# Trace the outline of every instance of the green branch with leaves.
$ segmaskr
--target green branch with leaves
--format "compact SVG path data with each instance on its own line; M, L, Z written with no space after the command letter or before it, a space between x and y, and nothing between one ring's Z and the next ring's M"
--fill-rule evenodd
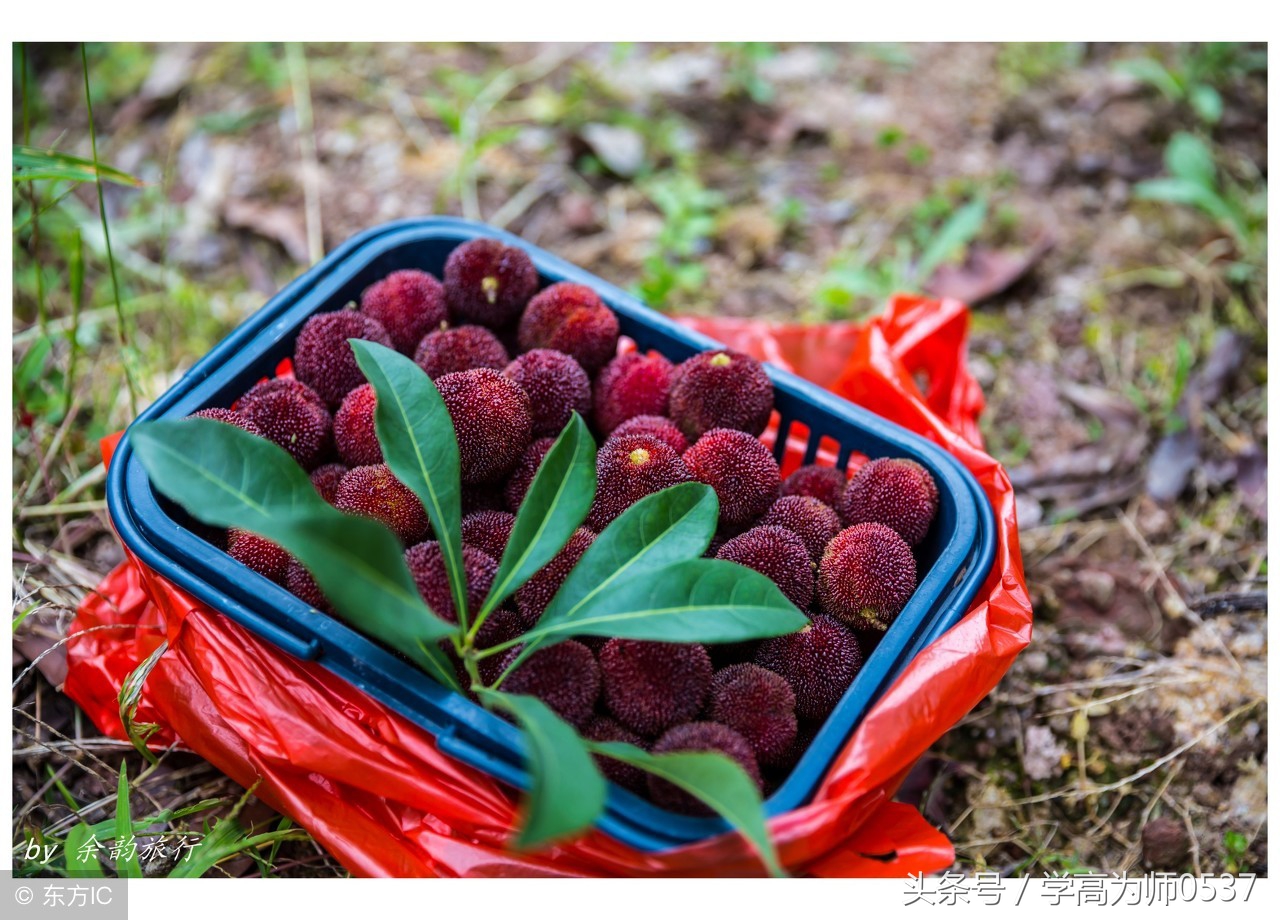
M530 785L515 846L530 849L582 832L601 817L608 789L594 758L615 758L664 779L694 796L745 836L772 875L783 871L768 835L759 789L740 765L718 752L652 754L629 744L587 742L539 698L501 691L502 679L535 651L576 636L604 636L677 643L736 642L782 635L801 629L808 620L767 577L731 562L702 558L715 532L720 508L712 488L685 482L636 502L598 535L534 626L518 638L481 650L476 637L487 618L559 552L586 518L595 496L595 442L585 422L575 413L540 466L518 514L491 589L472 619L469 615L462 552L460 462L451 417L434 383L413 361L384 346L352 339L352 347L377 396L375 429L388 467L422 502L442 550L458 623L448 622L429 608L417 590L396 537L378 521L340 512L321 498L300 466L281 447L232 426L205 418L138 423L129 435L156 488L207 525L242 528L277 543L300 561L341 616L352 626L411 658L428 675L455 691L463 681L487 709L509 713L522 729ZM481 660L520 647L513 664L488 685L481 677ZM462 663L461 683L445 649Z

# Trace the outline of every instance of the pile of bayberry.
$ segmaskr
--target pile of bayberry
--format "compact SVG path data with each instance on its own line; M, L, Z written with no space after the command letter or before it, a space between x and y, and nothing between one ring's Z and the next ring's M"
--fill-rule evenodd
M531 655L504 679L503 691L536 695L593 741L625 741L657 753L690 750L723 751L767 790L787 774L855 677L871 647L917 587L913 548L927 535L939 496L929 472L908 459L879 459L864 464L851 479L833 467L806 465L782 480L777 462L759 439L773 412L773 388L759 361L728 349L701 353L677 365L655 352L619 351L619 324L613 312L586 286L562 282L538 291L538 274L524 250L478 238L457 247L447 260L442 281L418 269L397 271L365 289L358 308L315 315L300 330L293 359L294 375L260 382L229 408L197 413L236 425L281 446L307 470L317 491L338 509L379 519L402 539L409 569L428 607L447 620L457 622L441 550L419 499L384 466L374 423L375 393L359 368L347 339L366 339L408 354L433 379L452 417L461 460L464 560L470 605L478 606L488 593L521 503L547 451L575 411L591 422L598 440L596 498L589 516L560 553L484 624L477 645L490 648L530 630L597 534L635 501L678 483L696 481L712 486L720 503L720 528L708 554L762 572L811 620L800 632L765 640L712 646L595 638L562 642ZM246 531L228 532L228 553L321 611L333 611L306 570L282 548ZM703 814L702 805L677 788L618 761L600 760L607 777L676 810ZM487 660L486 681L501 675L519 650Z

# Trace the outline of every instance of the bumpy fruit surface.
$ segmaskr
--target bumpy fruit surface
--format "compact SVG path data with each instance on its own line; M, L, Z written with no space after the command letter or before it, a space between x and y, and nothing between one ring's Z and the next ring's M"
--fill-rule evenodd
M497 510L481 510L465 515L461 525L461 533L464 544L475 547L484 552L496 561L500 561L506 549L515 520L514 514Z
M462 487L462 511L465 516L479 511L490 510L502 511L506 510L501 488L497 483L481 484L470 484L464 483Z
M556 439L549 437L542 437L532 442L523 454L509 475L503 493L505 506L512 512L518 511L546 455L554 444Z
M426 541L410 547L405 553L405 560L420 594L427 605L437 616L452 623L457 623L457 610L450 589L443 550L437 541ZM467 586L467 606L469 622L473 621L490 589L497 570L497 564L488 554L464 544L462 556Z
M578 727L584 726L593 717L595 704L600 692L601 680L600 669L592 652L580 643L570 640L535 652L504 680L502 688L505 692L532 695L540 699L565 720ZM514 660L519 649L512 649L508 656L503 658L504 669Z
M465 325L431 331L421 341L414 354L415 363L424 370L433 381L446 374L482 368L500 370L508 364L510 359L505 347L489 329L475 325Z
M355 338L370 341L393 348L392 340L381 324L372 317L349 310L314 315L304 324L297 337L293 362L295 377L315 390L330 408L336 408L350 391L365 382L348 339Z
M311 472L310 477L312 484L324 500L331 504L335 503L338 489L342 479L350 469L341 463L331 463L320 466Z
M190 418L201 418L219 421L229 424L260 437L265 437L264 433L252 422L241 413L230 409L216 407L197 411L190 416Z
M590 374L597 373L616 353L619 330L617 318L592 290L586 286L563 282L547 287L532 299L521 318L518 333L519 346L524 351L542 348L549 348L569 354Z
M377 438L374 418L377 404L376 393L372 385L366 383L351 391L344 399L333 420L335 446L343 462L349 466L375 465L383 462L382 450Z
M286 570L291 557L286 551L274 543L258 535L242 530L233 528L228 531L228 554L251 569L278 584L284 584Z
M443 286L432 274L413 269L406 269L393 272L364 291L360 304L361 312L379 322L388 333L395 348L402 353L410 355L421 340L428 332L446 322L448 317Z
M734 729L748 741L761 765L779 764L787 757L795 740L798 725L795 710L795 695L790 685L782 676L754 664L745 663L732 665L717 672L713 677L711 695L707 710L710 719Z
M819 614L813 617L808 625L798 632L765 640L757 652L756 663L786 679L795 693L797 716L807 720L826 719L853 681L864 662L863 646L857 636L843 624L831 617Z
M806 610L813 599L814 591L813 563L803 540L791 530L775 525L763 525L755 527L728 541L717 551L716 558L740 564L770 578L790 601L802 610Z
M913 460L895 458L881 458L867 463L851 479L838 509L845 524L850 525L870 522L881 523L893 529L912 546L918 545L925 537L938 509L939 495L936 484L930 473Z
M698 354L688 359L677 367L670 392L670 416L690 440L696 440L711 429L724 428L744 431L754 436L760 435L767 425L774 405L773 387L761 363L754 358L734 351L722 350Z
M611 714L624 726L642 736L655 737L670 727L693 718L701 711L710 687L712 668L706 649L702 645L652 642L614 638L608 641L600 651L600 666L603 678L605 702Z
M757 761L750 745L739 733L724 725L714 722L692 722L674 727L663 735L652 747L653 754L684 752L718 752L726 755L738 763L759 788L763 785ZM648 780L651 797L656 804L674 811L694 815L710 815L712 811L701 802L667 781L650 774Z
M597 453L597 493L586 525L598 533L630 506L646 496L690 479L689 471L680 456L665 443L656 438L640 434L608 438Z
M657 438L670 446L677 453L682 455L689 448L689 443L677 426L668 417L652 415L639 415L626 420L613 429L612 435L620 437L629 434L644 434Z
M816 498L798 495L780 497L760 520L760 524L782 526L798 535L804 542L814 562L820 559L827 545L841 529L840 519L834 510Z
M502 563L502 554L507 552L507 541L511 539L511 528L516 526L516 515L502 511L475 511L462 518L462 542L487 553L496 560Z
M334 504L339 510L379 520L392 530L404 544L410 545L421 541L429 532L430 524L422 503L412 491L395 477L385 464L353 468L342 478Z
M819 565L819 596L822 609L855 629L884 632L910 598L916 587L916 563L910 547L892 528L876 523L863 523L843 530L829 543Z
M716 493L720 503L722 522L734 526L746 526L765 513L778 497L780 486L780 475L778 465L769 450L753 436L741 430L718 428L707 432L682 456L692 478L711 486Z
M637 416L665 416L674 369L672 363L660 353L652 352L646 355L638 352L632 352L616 357L601 370L595 382L594 396L596 428L604 435L610 435L622 422Z
M286 569L284 586L294 595L315 609L327 614L334 615L335 611L332 605L320 590L310 573L295 559L291 558Z
M588 528L578 527L558 554L516 591L515 599L517 607L530 627L535 624L570 573L591 545L595 536Z
M287 451L304 469L311 470L329 454L332 446L332 418L326 405L316 392L301 382L291 378L277 378L259 383L238 401L238 411L266 437Z
M793 496L797 495L815 498L833 509L838 509L847 484L847 479L844 473L832 467L816 465L806 465L798 468L783 481L781 492L782 496Z
M485 368L444 375L435 382L453 420L461 461L461 475L464 485L492 482L512 470L531 441L532 421L529 398L519 386L496 370Z
M559 435L575 411L585 418L589 417L592 404L591 382L585 370L570 355L550 349L534 349L523 354L507 365L503 373L517 383L529 396L532 408L534 437L554 437Z
M597 742L622 742L647 750L648 746L644 740L610 717L597 715L588 722L582 733L586 739ZM606 779L634 792L642 794L647 790L647 774L638 768L616 759L593 754L597 765Z
M456 247L447 259L444 271L444 285L448 307L455 320L486 325L495 328L507 325L517 317L536 291L538 283L537 272L525 250L505 245L498 240L483 238L471 240Z

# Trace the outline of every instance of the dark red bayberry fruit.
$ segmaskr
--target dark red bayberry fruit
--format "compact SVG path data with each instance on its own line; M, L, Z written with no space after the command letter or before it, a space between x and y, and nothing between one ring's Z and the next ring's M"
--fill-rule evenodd
M838 510L845 525L873 522L889 526L912 546L918 545L925 537L938 509L939 493L933 478L922 466L911 460L896 458L882 458L866 463L850 480Z
M864 662L863 646L857 636L843 624L829 616L817 615L800 631L762 641L755 663L785 678L795 693L797 714L801 719L814 720L826 719L853 681Z
M376 435L375 416L377 402L375 390L371 384L363 384L350 392L344 399L333 420L335 446L344 463L351 467L358 466L375 465L383 462L382 450Z
M496 510L483 510L470 513L462 520L461 531L464 544L473 546L500 562L506 549L515 520L514 514Z
M716 673L713 678L710 702L707 711L709 719L734 729L749 742L761 766L781 763L789 754L797 733L797 720L795 712L795 695L789 683L780 675L754 664L744 663L730 666Z
M609 435L623 422L637 416L662 416L666 414L674 367L668 359L654 351L644 356L636 351L615 357L600 372L595 382L594 397L596 427L604 435Z
M395 348L405 354L410 354L428 332L446 322L448 317L443 286L432 274L412 269L394 271L365 290L361 298L361 312L379 322L389 335Z
M544 437L533 441L525 451L510 474L503 492L505 505L512 512L518 511L545 457L556 441L550 437Z
M422 503L412 491L394 476L385 464L353 468L342 478L334 504L339 510L379 520L392 530L404 544L411 545L421 541L429 532L430 524Z
M320 590L310 573L295 559L291 558L286 569L284 586L293 594L315 609L327 614L334 615L335 611L332 605Z
M193 413L189 418L202 418L220 421L238 428L260 437L265 437L264 433L251 421L239 412L224 408L209 408Z
M691 722L674 727L663 735L653 746L652 753L657 754L684 752L718 752L726 755L738 763L758 787L762 789L762 780L757 761L750 745L739 733L724 725L714 722ZM702 802L665 780L650 774L648 780L651 797L656 804L674 811L694 815L708 815L713 813Z
M623 639L610 639L600 652L600 665L604 687L604 698L611 714L627 728L643 736L654 737L672 726L693 718L700 712L710 687L712 668L706 649L702 645L666 643Z
M841 531L828 545L819 565L819 596L822 609L855 629L883 632L902 609L916 588L916 562L909 546L892 528L876 523L863 523Z
M493 333L484 327L473 325L465 325L441 329L431 332L422 339L414 354L414 360L433 381L446 374L482 368L500 370L508 364L510 360L506 349Z
M847 479L844 473L832 467L816 465L806 465L798 468L782 482L781 496L793 496L797 495L815 498L834 510L838 508L846 487Z
M274 543L258 535L244 530L232 528L228 532L228 555L277 584L284 584L286 570L290 559L290 554Z
M595 703L600 691L601 675L595 657L589 649L576 641L568 640L535 652L518 667L503 681L502 688L504 692L535 696L568 722L578 727L584 726L593 716ZM504 669L513 662L519 650L515 648L502 660Z
M633 745L646 751L648 746L645 741L610 717L597 715L583 728L583 736L589 740L597 742L619 742ZM593 755L597 765L606 779L639 794L643 794L647 788L647 774L638 768L619 760L601 755Z
M327 503L334 504L341 481L350 468L340 463L330 463L317 468L309 474L311 481L316 490Z
M790 601L802 610L807 609L813 598L814 590L813 564L803 540L794 532L779 526L764 525L755 527L728 541L718 551L716 558L740 564L770 578Z
M681 458L665 443L656 438L640 434L608 438L597 453L597 493L586 525L598 533L634 503L649 495L690 479L689 472Z
M517 317L536 291L538 283L537 272L525 250L506 245L495 239L482 238L468 241L455 248L448 257L444 271L444 285L448 306L455 320L486 325L495 328L507 325Z
M431 610L439 617L452 623L457 623L457 611L450 588L443 550L437 541L425 541L409 548L405 553L405 561L423 599ZM490 556L478 549L464 545L462 557L467 586L468 621L472 623L491 587L498 565Z
M640 415L628 419L614 428L611 436L619 437L629 434L642 434L657 438L667 444L679 454L683 454L689 447L689 442L674 423L666 417L653 415Z
M780 497L760 520L760 524L781 526L797 534L804 542L814 562L820 559L827 545L841 529L839 517L834 510L815 498L798 495Z
M311 470L329 454L332 446L332 418L326 406L317 393L300 381L290 378L278 378L259 383L238 401L238 411L266 437L284 449L305 469Z
M516 606L530 627L539 619L571 571L592 544L595 535L589 529L578 527L557 555L525 583L515 594Z
M464 484L492 483L511 470L531 441L532 421L529 398L517 384L494 369L483 368L444 375L435 382L453 420L461 461L461 477Z
M300 330L295 346L294 373L298 379L312 388L330 408L337 408L347 394L365 381L348 340L353 338L371 341L389 348L393 346L391 338L379 322L372 317L350 310L313 315Z
M546 288L531 300L520 321L518 339L520 348L525 351L541 348L549 348L569 354L590 374L594 374L610 360L616 352L619 329L617 318L591 289L583 285L562 282Z
M562 352L549 349L534 349L523 354L507 365L503 373L517 383L529 396L532 409L534 437L559 436L575 411L585 418L590 415L592 403L591 382L585 370L570 356Z
M696 440L711 429L724 428L744 431L753 436L759 436L767 426L774 404L773 387L761 363L747 355L727 350L699 353L677 366L670 392L670 416L690 440Z
M780 486L779 468L770 451L756 438L744 431L720 428L707 431L682 457L692 478L709 485L714 489L720 502L722 522L735 526L747 525L765 513L778 497Z

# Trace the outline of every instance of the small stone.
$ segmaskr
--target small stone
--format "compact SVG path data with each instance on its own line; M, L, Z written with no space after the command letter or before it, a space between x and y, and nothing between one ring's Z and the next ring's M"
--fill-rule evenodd
M1190 841L1184 824L1179 820L1168 817L1162 817L1149 822L1142 830L1141 841L1144 864L1156 870L1174 870L1184 866L1190 852Z

